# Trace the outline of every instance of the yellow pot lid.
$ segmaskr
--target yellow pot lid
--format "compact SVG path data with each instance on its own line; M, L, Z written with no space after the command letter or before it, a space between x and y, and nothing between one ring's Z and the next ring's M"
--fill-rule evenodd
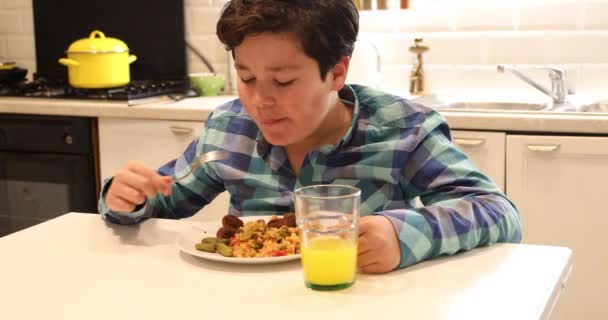
M80 39L72 43L69 47L67 51L69 53L117 53L128 52L129 49L125 43L121 40L109 37L106 37L104 33L97 30L93 30L90 34L89 38Z
M16 63L13 61L8 61L4 62L0 62L0 70L9 70L15 68L16 68Z

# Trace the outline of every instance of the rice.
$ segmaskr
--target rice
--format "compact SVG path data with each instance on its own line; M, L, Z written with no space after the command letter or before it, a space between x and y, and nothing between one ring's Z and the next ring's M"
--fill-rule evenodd
M249 258L272 257L297 254L300 254L300 244L299 231L297 227L289 227L285 225L278 228L267 228L265 220L258 220L245 223L239 230L231 240L230 244L233 249L233 256L238 257L251 257ZM278 219L274 215L271 220Z

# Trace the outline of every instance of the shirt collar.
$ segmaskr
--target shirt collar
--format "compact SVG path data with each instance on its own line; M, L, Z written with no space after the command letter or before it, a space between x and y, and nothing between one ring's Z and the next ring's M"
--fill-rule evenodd
M332 150L336 150L341 147L348 144L351 140L355 132L358 122L360 111L360 103L357 95L354 89L350 85L345 85L338 93L340 98L344 103L353 107L353 118L352 116L350 127L337 145Z

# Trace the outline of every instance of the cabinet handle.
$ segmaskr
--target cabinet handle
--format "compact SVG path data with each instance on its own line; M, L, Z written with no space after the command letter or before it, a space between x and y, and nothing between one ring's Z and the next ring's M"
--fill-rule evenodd
M179 135L186 135L192 133L194 130L191 128L176 126L170 126L170 129L174 134Z
M477 139L459 138L455 138L454 141L457 144L463 146L470 146L468 147L478 146L484 143L485 141L485 139Z
M560 144L555 144L557 145L527 145L527 148L532 151L539 152L552 152L558 150L560 146Z

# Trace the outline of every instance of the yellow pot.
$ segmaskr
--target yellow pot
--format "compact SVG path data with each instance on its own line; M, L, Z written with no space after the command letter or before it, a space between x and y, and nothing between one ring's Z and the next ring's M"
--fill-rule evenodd
M106 38L103 32L96 30L90 33L90 37L78 40L71 44L66 53L68 57L59 59L59 63L68 67L68 72L69 82L72 87L93 89L100 88L109 88L123 86L130 82L130 64L137 60L136 56L129 54L129 49L123 41L113 38Z

